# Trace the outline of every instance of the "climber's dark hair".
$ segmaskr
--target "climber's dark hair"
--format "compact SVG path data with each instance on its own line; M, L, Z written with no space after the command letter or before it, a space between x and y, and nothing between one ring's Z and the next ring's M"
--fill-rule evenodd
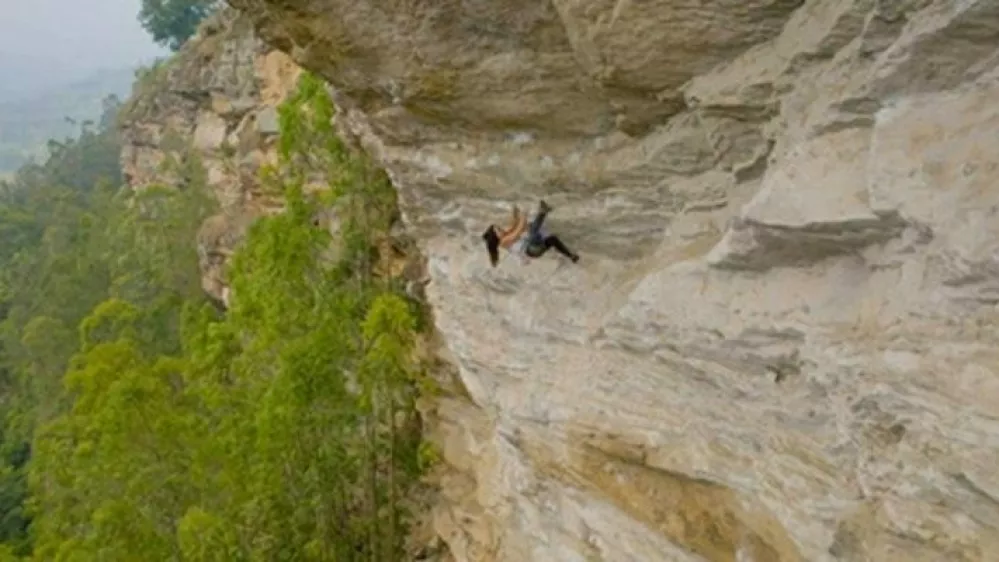
M490 263L494 268L497 264L499 259L499 247L500 239L493 225L490 225L482 235L482 239L486 242L486 247L489 254Z

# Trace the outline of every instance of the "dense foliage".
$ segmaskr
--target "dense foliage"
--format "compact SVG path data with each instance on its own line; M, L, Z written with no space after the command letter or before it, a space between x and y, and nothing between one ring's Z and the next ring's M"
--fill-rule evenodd
M414 400L427 387L415 349L420 325L419 311L382 267L387 257L377 251L395 217L394 193L383 174L345 149L332 130L333 107L320 81L306 75L296 93L281 109L280 164L266 173L266 181L285 195L285 211L256 222L230 264L231 303L224 315L202 297L193 242L198 225L210 210L196 159L188 159L185 189L153 188L138 194L118 190L114 131L84 131L78 140L58 147L44 167L24 171L0 193L0 267L5 271L0 299L5 420L0 481L0 558L54 561L180 560L189 561L391 561L403 559L410 496L425 466ZM312 220L322 208L334 208L340 221L337 240ZM328 191L307 194L302 186L318 172L331 179Z
M219 4L218 0L142 0L141 6L138 18L142 26L153 38L156 43L165 46L174 51L178 50L190 37L194 35L201 21L215 10Z

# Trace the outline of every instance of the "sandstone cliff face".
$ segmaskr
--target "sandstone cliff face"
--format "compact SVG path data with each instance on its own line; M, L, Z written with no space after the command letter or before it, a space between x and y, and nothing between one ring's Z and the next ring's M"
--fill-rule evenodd
M399 190L407 220L430 264L428 294L444 344L440 353L452 362L469 396L443 399L432 414L450 469L435 524L458 561L986 561L999 555L999 132L999 3L994 0L777 0L519 1L229 0L251 18L265 40L335 84L345 126L386 166ZM540 196L556 206L549 225L583 255L576 267L553 255L523 266L510 257L491 270L478 236L488 223L506 221L511 202L530 209Z
M258 171L264 164L276 162L275 142L278 131L277 107L294 88L301 70L288 56L267 46L258 38L249 22L233 10L224 10L204 24L180 52L139 82L121 117L123 148L121 163L127 181L134 190L157 184L183 188L191 180L189 168L184 166L194 158L204 173L204 181L219 203L219 213L205 221L197 240L205 291L221 302L227 298L224 264L254 218L277 207L277 200L261 189Z

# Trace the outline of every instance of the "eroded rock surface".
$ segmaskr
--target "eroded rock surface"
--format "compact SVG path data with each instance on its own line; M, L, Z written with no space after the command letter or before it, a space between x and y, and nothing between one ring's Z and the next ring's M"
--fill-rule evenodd
M287 55L269 47L258 38L248 20L233 10L224 10L206 22L180 52L139 81L121 116L123 147L121 161L126 180L134 190L157 184L182 189L193 183L192 174L200 175L219 203L219 213L205 221L197 239L204 290L218 301L227 301L226 262L254 219L277 207L279 199L262 188L259 171L262 166L276 162L275 140L278 132L276 108L294 88L301 70Z
M449 468L436 528L460 561L989 561L999 554L999 7L994 0L513 1L229 0L253 19L263 38L334 84L343 124L385 164L400 192L407 220L430 264L427 292L443 342L441 357L452 362L469 395L443 398L432 413ZM488 223L506 221L511 202L530 209L540 196L556 206L549 226L583 255L575 266L554 255L523 266L510 257L491 270L478 236Z

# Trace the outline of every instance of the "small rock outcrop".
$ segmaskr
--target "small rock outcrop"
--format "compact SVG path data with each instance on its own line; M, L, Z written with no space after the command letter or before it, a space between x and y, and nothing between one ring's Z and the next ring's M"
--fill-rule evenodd
M262 188L259 171L263 165L276 163L275 141L278 130L277 107L294 88L301 70L287 55L268 46L258 38L248 20L229 8L208 19L178 54L148 72L136 85L131 98L123 109L120 119L123 145L121 161L126 181L136 191L155 184L184 188L197 173L217 199L219 212L205 221L199 233L198 248L203 277L202 284L207 293L224 304L227 293L224 264L254 219L279 206L279 200Z

